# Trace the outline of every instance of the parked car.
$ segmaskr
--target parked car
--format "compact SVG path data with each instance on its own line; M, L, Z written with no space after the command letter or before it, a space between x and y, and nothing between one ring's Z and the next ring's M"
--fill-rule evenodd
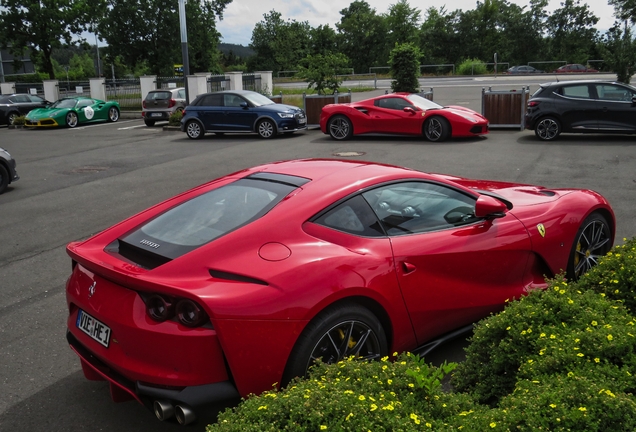
M8 151L1 147L0 148L0 194L4 193L10 183L20 180L16 170L16 162L9 153Z
M528 101L525 122L526 128L533 130L539 139L547 141L556 139L562 132L571 133L609 133L632 134L636 133L636 88L631 86L615 82L599 81L563 81L542 84Z
M374 133L423 136L430 141L442 142L452 137L470 137L488 134L488 120L480 114L467 108L459 106L450 106L444 107L434 102L416 94L400 93L393 93L357 102L340 104L331 104L322 108L320 120L321 131L336 140L346 140L351 138L355 135Z
M51 104L44 99L36 95L24 94L11 94L9 95L0 95L0 124L13 125L15 118L21 116L25 115L30 111L36 108L43 108Z
M190 139L201 139L205 133L235 133L256 132L261 138L268 139L280 134L291 134L298 131L307 129L307 119L304 111L298 107L282 104L277 104L267 97L259 93L245 90L235 90L208 93L197 96L191 104L187 106L181 123L181 129Z
M518 66L514 66L509 68L506 72L508 74L529 74L544 73L544 71L542 70L537 69L531 66L525 65L522 65Z
M49 127L66 126L70 128L74 128L80 124L106 121L110 122L114 122L118 121L120 114L119 104L115 101L104 101L86 97L80 96L60 99L48 107L35 109L29 112L26 117L25 127Z
M66 249L72 260L72 273L66 284L68 342L79 357L86 378L108 380L113 400L134 399L153 407L159 420L175 416L180 423L190 423L202 406L228 398L258 394L304 374L316 358L331 363L351 356L376 360L390 353L407 351L428 352L427 343L472 330L471 323L503 308L506 302L547 286L545 279L566 270L569 279L577 279L612 248L616 217L605 198L590 190L560 189L425 173L395 166L357 161L318 159L283 161L242 170L200 186L154 206L86 240L70 243Z
M162 89L150 91L142 103L142 114L146 126L153 127L156 121L169 120L170 116L175 112L182 112L186 106L186 97L185 88L175 88L173 89Z
M595 69L589 68L583 65L579 64L566 64L553 71L553 73L598 73L599 71Z

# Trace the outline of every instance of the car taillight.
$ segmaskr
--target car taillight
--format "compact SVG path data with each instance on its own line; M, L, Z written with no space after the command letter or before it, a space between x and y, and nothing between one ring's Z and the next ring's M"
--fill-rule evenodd
M209 318L206 312L193 300L181 298L172 298L156 294L147 295L141 294L142 298L145 302L147 315L154 321L163 322L169 320L174 320L185 326L193 328L201 326L208 322Z
M539 105L541 103L538 101L529 101L528 103L528 107L535 107Z
M168 107L170 108L174 106L175 106L176 102L175 99L170 99Z
M146 100L142 101L142 106L145 110L146 106L146 101L144 101Z
M186 108L184 108L182 112L182 117L186 115Z

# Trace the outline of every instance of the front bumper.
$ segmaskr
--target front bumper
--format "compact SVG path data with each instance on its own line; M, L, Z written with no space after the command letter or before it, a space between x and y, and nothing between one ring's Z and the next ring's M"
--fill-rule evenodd
M234 385L229 380L205 385L178 387L171 388L167 386L156 386L138 381L129 380L101 361L80 343L71 332L67 330L67 340L72 350L77 354L80 359L83 372L86 378L90 380L104 380L109 382L111 398L116 402L122 402L130 400L136 400L140 403L150 408L155 400L167 401L175 405L184 405L194 408L198 408L240 398L239 394Z
M25 122L24 126L27 127L55 127L59 126L59 124L55 119L51 118L43 118L45 119L40 119L36 120L26 119Z

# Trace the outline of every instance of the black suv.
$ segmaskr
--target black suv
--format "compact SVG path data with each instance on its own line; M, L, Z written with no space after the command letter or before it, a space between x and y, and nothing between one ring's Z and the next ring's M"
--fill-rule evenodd
M20 179L16 171L16 162L6 150L0 147L0 195L4 192L9 184Z

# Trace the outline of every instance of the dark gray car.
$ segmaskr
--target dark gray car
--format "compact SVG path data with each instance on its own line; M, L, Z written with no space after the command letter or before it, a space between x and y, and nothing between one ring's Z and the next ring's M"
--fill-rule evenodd
M37 95L23 94L11 94L7 95L0 95L0 124L12 125L17 117L26 115L30 111L34 109L47 107L50 103Z
M186 105L186 97L185 88L175 88L173 89L160 89L150 91L144 100L142 105L143 107L142 114L145 124L150 127L154 125L156 121L165 121L169 120L171 114L178 111L182 112Z
M4 149L0 147L0 195L5 191L9 184L20 179L16 171L16 162L8 152Z

